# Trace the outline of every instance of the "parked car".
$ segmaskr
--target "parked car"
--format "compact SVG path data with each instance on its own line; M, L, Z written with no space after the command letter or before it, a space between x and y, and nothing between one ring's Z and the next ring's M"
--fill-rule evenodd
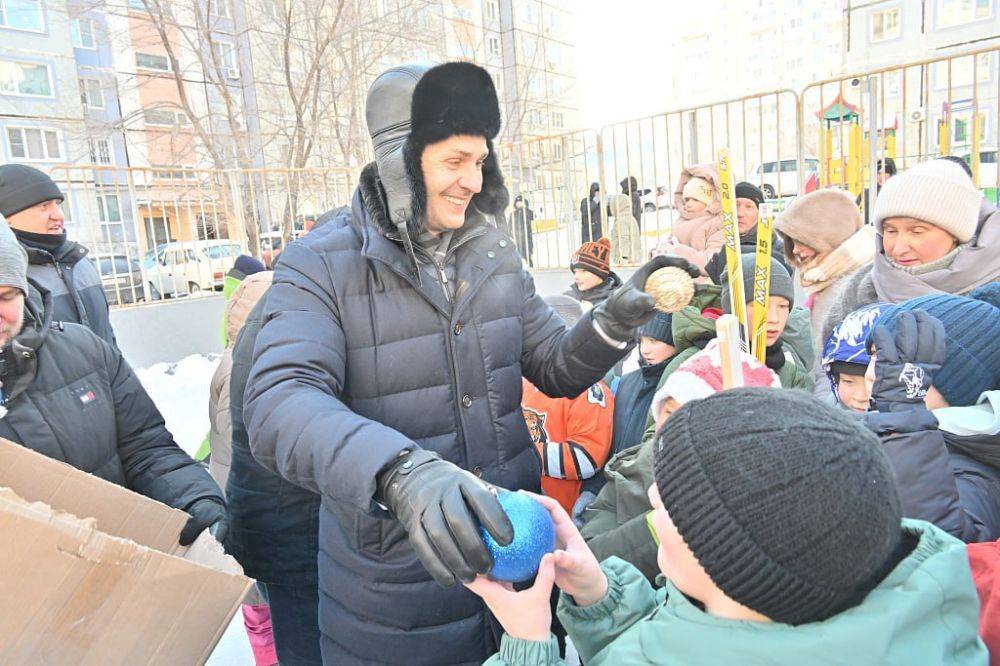
M146 271L146 279L151 292L156 298L198 293L202 291L222 291L225 275L241 252L241 245L231 240L212 240L168 243L158 249L154 266Z
M103 288L109 305L123 305L144 301L142 269L138 260L123 254L112 255L93 255L88 257L96 267L101 276Z
M764 162L751 172L751 181L759 185L765 197L771 199L798 195L797 159L783 159L779 161ZM812 173L818 173L819 159L812 157L804 158L805 180L808 181Z
M644 212L654 212L659 209L669 209L673 207L673 195L666 186L657 186L655 197L652 189L644 189L640 191L643 208Z
M980 189L993 188L998 188L998 175L997 148L982 148L980 151L980 161L978 179L978 185ZM968 153L962 156L966 163L971 165L971 154Z

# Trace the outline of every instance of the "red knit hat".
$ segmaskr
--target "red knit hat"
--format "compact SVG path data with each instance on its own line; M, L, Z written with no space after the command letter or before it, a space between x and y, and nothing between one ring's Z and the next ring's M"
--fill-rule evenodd
M605 280L610 276L610 264L611 242L607 237L602 237L596 241L585 242L572 256L570 267L571 271L582 269L586 270Z

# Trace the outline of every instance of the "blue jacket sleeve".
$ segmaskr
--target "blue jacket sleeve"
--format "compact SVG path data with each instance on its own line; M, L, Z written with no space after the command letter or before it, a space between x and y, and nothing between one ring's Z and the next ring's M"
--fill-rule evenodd
M254 348L254 359L246 389L245 416L251 449L255 458L264 466L300 486L371 513L380 511L374 500L377 475L405 448L418 448L400 432L354 413L341 400L345 377L346 345L336 295L325 263L315 251L300 243L289 244L276 267L273 284L268 293L263 324Z

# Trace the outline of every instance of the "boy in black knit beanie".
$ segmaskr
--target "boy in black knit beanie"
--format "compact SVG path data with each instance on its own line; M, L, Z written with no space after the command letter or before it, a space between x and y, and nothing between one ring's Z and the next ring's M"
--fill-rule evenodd
M985 664L989 655L977 634L979 605L963 544L927 522L903 519L892 470L877 438L847 414L800 392L761 388L733 389L685 404L666 421L656 443L649 525L659 544L658 563L667 587L655 591L637 569L613 556L599 564L564 511L552 500L540 497L555 521L559 549L542 559L534 587L519 593L481 576L468 587L483 598L507 632L490 664L558 664L558 648L548 630L550 615L547 602L553 583L562 588L558 616L587 666L634 663L679 664L924 663Z

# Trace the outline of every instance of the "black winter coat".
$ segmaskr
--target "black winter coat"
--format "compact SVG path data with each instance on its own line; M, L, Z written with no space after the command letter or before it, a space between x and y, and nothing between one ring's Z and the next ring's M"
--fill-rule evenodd
M18 236L28 255L29 260L28 275L31 280L50 293L52 298L53 320L80 324L88 328L110 345L116 346L116 339L110 323L109 307L100 275L91 261L85 259L88 253L87 248L67 239L54 254L33 245Z
M8 413L0 421L0 435L45 455L183 511L199 500L207 498L223 503L223 494L206 469L181 450L165 426L162 416L119 351L82 326L61 322L51 323L51 314L42 319L40 307L33 297L27 301L25 327L15 340L3 349L4 367L3 383ZM51 301L48 294L41 294L47 305Z
M563 294L581 302L587 301L591 306L595 306L603 302L615 291L622 286L623 283L620 277L616 273L611 272L608 278L600 285L586 291L581 291L574 282L570 288Z
M326 663L479 664L497 649L485 604L461 585L441 589L418 561L402 526L374 501L377 477L407 448L430 449L488 482L509 489L539 489L541 469L520 407L522 375L550 396L574 397L598 381L622 354L598 336L589 313L569 330L541 298L509 239L475 215L452 238L448 260L455 268L456 300L450 302L429 265L415 266L390 227L376 171L371 164L363 172L348 215L341 216L287 248L277 266L247 388L245 414L252 450L258 461L293 482L321 494L319 575L322 648Z
M936 417L929 410L919 407L909 411L880 413L876 412L867 414L868 425L880 436L893 468L902 501L904 516L928 521L968 543L1000 539L1000 463L1000 436L962 437L939 430Z
M264 583L293 586L317 585L318 526L320 503L320 495L295 485L258 463L251 453L244 418L244 393L252 363L254 346L263 323L266 294L251 311L237 337L232 354L230 415L232 427L232 457L226 492L230 523L225 545L227 552L234 556L243 568L246 575Z
M602 237L601 202L599 200L595 202L592 196L581 200L580 205L581 227L581 242L592 242L597 240Z

